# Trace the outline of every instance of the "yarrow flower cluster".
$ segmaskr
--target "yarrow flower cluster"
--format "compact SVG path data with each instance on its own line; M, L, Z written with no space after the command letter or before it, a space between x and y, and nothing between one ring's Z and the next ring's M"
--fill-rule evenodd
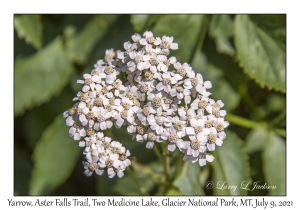
M117 174L119 178L124 175L123 171L132 163L129 159L130 153L120 142L112 141L110 137L105 137L102 132L113 127L119 128L124 125L131 136L139 142L146 142L146 148L152 149L155 143L168 142L168 149L171 153L177 149L185 154L183 160L187 161L198 162L200 166L204 166L207 162L211 162L215 159L209 152L215 150L215 145L221 146L226 136L224 130L229 124L224 118L227 112L221 108L225 105L221 100L216 101L210 98L211 93L207 90L212 87L211 81L204 81L201 73L196 73L188 63L181 63L173 56L169 56L171 50L178 50L178 44L173 41L173 37L155 37L151 31L146 31L142 36L136 33L132 37L132 41L124 42L124 51L111 49L105 50L105 56L96 63L90 74L84 74L83 79L76 82L83 85L82 89L73 100L76 101L73 107L63 113L66 123L70 128L68 134L76 140L85 139L79 142L79 147L85 147L83 153L86 159L84 163L85 175L90 176L94 172L98 175L102 175L106 167L109 178Z

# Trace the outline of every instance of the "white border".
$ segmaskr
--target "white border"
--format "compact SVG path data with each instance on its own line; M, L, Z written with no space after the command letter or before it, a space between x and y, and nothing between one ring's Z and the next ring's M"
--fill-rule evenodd
M193 1L189 0L181 1L163 1L159 0L143 1L98 1L80 1L82 2L56 0L46 1L38 1L28 0L26 1L2 1L0 4L1 15L0 22L1 28L0 39L2 68L1 71L2 78L1 83L2 96L1 107L3 119L0 126L2 133L1 138L2 144L1 163L2 169L0 185L0 203L1 209L7 209L8 203L7 199L34 201L38 198L54 200L55 198L62 199L62 197L13 197L13 124L13 80L13 14L18 13L120 13L124 14L139 13L207 13L278 13L287 14L287 118L288 122L287 137L287 196L273 197L264 197L266 201L292 200L294 205L291 209L300 209L299 199L297 193L300 186L298 179L299 171L298 151L299 141L298 133L299 99L299 81L300 76L299 65L299 50L300 46L299 25L300 18L296 1L257 1L259 0L245 1L238 0L230 1ZM102 207L73 207L65 207L71 209L98 209ZM242 198L262 199L263 197L240 197L235 197L236 201ZM140 200L143 197L126 197L126 199ZM198 197L207 200L213 200L217 197ZM154 197L155 200L161 200L167 197ZM232 199L232 197L220 197L220 199ZM95 197L102 199L107 199L110 197ZM47 209L57 209L57 207L47 207ZM212 207L207 207L204 209L217 209ZM137 207L121 207L131 209ZM189 197L179 197L186 200ZM241 209L250 209L248 208L238 207ZM73 199L77 197L69 197L69 199ZM175 200L178 197L170 197ZM115 197L117 200L121 197ZM225 207L229 209L233 207Z

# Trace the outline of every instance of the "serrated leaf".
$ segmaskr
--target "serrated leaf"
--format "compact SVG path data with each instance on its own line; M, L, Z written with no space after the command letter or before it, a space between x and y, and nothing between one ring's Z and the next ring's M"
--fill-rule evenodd
M109 28L117 19L118 15L96 15L93 19L89 21L79 34L67 40L67 51L70 58L76 62L80 64L84 64L86 61L89 55L96 45L96 44L107 32Z
M222 184L229 186L237 186L235 190L229 190L230 195L247 195L247 190L242 189L240 188L242 183L251 181L250 172L250 167L247 154L246 154L242 140L234 133L230 131L226 131L227 136L222 146L221 147L217 147L215 152L219 162L223 172L225 180L215 180L215 190L221 190L216 188L217 186L222 189Z
M182 63L186 62L188 63L193 55L195 50L198 46L199 35L202 31L200 30L207 30L203 27L205 23L205 15L166 15L162 17L156 24L153 29L154 37L159 36L161 37L165 35L174 38L173 42L178 43L180 49L176 50L172 50L172 55L176 56L177 59Z
M29 195L49 195L49 193L61 184L69 177L73 170L82 150L78 145L78 143L68 136L68 128L65 123L65 119L60 115L55 118L53 123L45 130L42 136L34 150L33 155L33 159L34 165L32 173L32 177L30 182Z
M16 31L17 31L19 38L25 38L26 43L31 43L34 48L39 49L41 48L43 43L42 34L42 28L43 26L39 15L19 15L21 16L16 16L14 22Z
M187 196L188 195L205 195L203 188L200 181L200 167L198 163L199 162L193 163L189 162L185 162L182 169L180 176L175 180L174 185L174 186L178 188L182 194L183 195Z
M43 132L52 122L55 117L64 110L66 110L73 106L74 102L70 98L74 97L74 93L69 90L65 88L58 97L53 97L49 102L42 105L37 108L31 110L31 111L27 112L23 119L24 124L22 127L23 134L26 139L27 145L30 149L34 148L37 141L40 139ZM57 106L58 103L61 106ZM36 129L31 129L33 127ZM47 110L47 112L44 111Z
M269 133L266 129L260 128L255 128L254 130L253 128L247 136L245 142L246 142L245 147L246 152L249 154L262 150L266 146L266 142L267 142L269 137Z
M15 62L15 76L14 81L15 87L15 91L14 100L15 98L14 109L15 115L19 115L23 113L26 109L39 105L44 102L48 100L53 96L59 93L68 81L73 71L73 67L63 51L61 38L58 38L55 40L44 49L33 55L27 58L17 58Z
M155 21L162 15L156 15L138 14L132 14L131 17L130 21L132 24L135 31L144 33L143 29L144 30L149 30L149 27L155 23Z
M235 54L235 51L232 45L229 40L233 35L233 22L229 15L227 14L218 15L220 14L216 15L213 15L210 23L209 30L209 35L213 38L215 39L217 50L220 53L224 53L232 56L233 55Z
M234 32L234 36L235 46L237 51L237 55L240 63L246 73L258 83L262 86L266 86L285 93L286 87L286 59L285 44L281 43L270 34L265 27L263 28L259 25L254 22L248 15L237 15L235 19ZM257 22L260 16L256 16L256 20ZM264 17L259 20L264 22ZM281 23L277 25L282 27ZM283 29L285 31L285 25Z
M267 185L272 186L276 186L275 190L271 188L269 190L269 194L272 195L286 195L286 145L283 139L279 136L275 135L275 133L271 132L270 131L269 136L269 137L266 143L266 146L262 154L263 164L263 170ZM259 183L259 185L263 185L265 183Z

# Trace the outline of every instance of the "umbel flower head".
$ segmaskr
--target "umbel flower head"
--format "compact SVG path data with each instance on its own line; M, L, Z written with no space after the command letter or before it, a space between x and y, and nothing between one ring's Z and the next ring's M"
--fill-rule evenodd
M82 84L82 88L73 100L76 102L73 107L63 113L67 125L70 126L69 135L79 142L79 146L84 148L83 153L87 161L83 162L86 176L90 176L94 172L98 175L102 175L106 167L109 178L116 176L122 177L126 168L131 164L129 151L125 149L120 142L112 141L110 137L105 137L102 132L113 127L126 126L128 134L139 142L146 142L146 148L151 149L158 143L167 142L170 153L177 149L185 154L183 160L187 161L198 162L200 166L204 166L207 162L212 162L215 158L208 152L216 150L216 146L221 146L226 136L224 129L230 125L224 118L227 112L221 108L225 105L221 100L216 101L210 98L209 90L212 86L211 81L205 81L200 73L195 72L189 64L178 61L176 57L169 55L171 50L178 50L178 44L174 42L173 36L154 37L152 31L146 31L142 36L138 34L131 35L132 41L126 41L123 46L125 50L106 49L104 59L98 60L90 74L84 74L83 79L76 82Z

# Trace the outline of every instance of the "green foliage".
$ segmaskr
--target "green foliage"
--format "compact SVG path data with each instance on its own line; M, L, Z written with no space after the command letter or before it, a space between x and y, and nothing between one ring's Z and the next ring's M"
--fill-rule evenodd
M286 56L284 40L279 41L281 35L273 31L269 31L267 28L257 24L256 22L263 24L263 26L268 24L271 20L266 20L265 16L254 16L256 21L254 22L249 15L236 15L235 20L234 33L235 43L237 50L237 55L245 71L250 77L254 78L256 82L263 86L264 86L285 92L286 76L285 77L286 67ZM282 26L282 22L278 18L280 28ZM281 29L285 35L285 27ZM279 16L285 18L284 14ZM279 15L273 15L277 17ZM275 22L278 19L274 19Z
M178 59L178 61L182 63L191 61L194 53L201 43L201 34L206 32L207 28L207 20L205 15L166 15L159 19L161 20L153 27L153 33L157 36L161 37L165 35L168 36L172 36L176 38L176 43L178 43L180 50L171 53ZM176 28L179 30L174 30Z
M55 95L59 94L62 89L67 83L73 70L72 66L63 50L63 46L62 39L59 37L46 47L46 48L31 56L26 58L17 58L15 61L15 111L14 109L15 115L19 115L23 113L27 109L40 104L47 101Z
M68 39L67 46L67 50L69 58L80 64L84 64L87 60L88 56L91 52L95 46L95 45L107 32L109 28L116 20L118 16L114 15L96 15L93 19L88 22L81 32L73 36L71 35L70 39Z
M214 38L216 42L217 50L220 53L224 53L232 56L233 55L235 54L235 50L230 42L230 40L233 36L233 22L230 16L231 15L224 14L220 15L213 15L212 18L209 29L209 35Z
M123 178L119 180L118 180L116 185L114 188L115 191L123 195L144 195L148 194L145 192L150 192L160 179L161 175L155 172L153 168L153 167L157 167L161 164L157 162L155 162L148 166L147 165L139 164L135 162L132 163L133 170L132 172L128 172L129 169L126 170L126 173L130 173L125 175L127 176ZM141 184L137 185L137 182Z
M38 15L19 15L21 16L16 16L14 20L15 28L17 30L19 38L25 38L26 43L30 43L35 49L39 49L41 48L43 43L42 32L42 27L43 27L40 16Z
M230 111L237 107L240 101L240 96L231 86L224 78L224 71L218 68L212 64L208 62L204 54L201 54L199 51L195 56L194 62L192 64L193 68L197 72L201 74L205 80L210 81L214 84L210 91L212 94L212 98L215 99L221 100L225 103L224 109L228 111Z
M15 15L14 74L14 139L14 195L60 195L73 192L74 186L85 187L81 195L88 191L92 195L250 195L286 195L286 189L286 50L286 15L231 15L227 14L217 15L162 15L135 14L131 15ZM217 148L213 153L215 160L200 169L198 162L188 163L182 161L178 151L170 154L164 154L159 146L156 151L145 148L145 142L139 143L131 139L124 127L105 132L107 135L120 142L131 151L132 165L126 169L124 178L108 178L106 172L98 178L83 176L82 157L78 142L68 136L68 128L61 114L73 105L72 99L82 87L75 82L82 77L83 73L90 72L97 60L102 58L106 49L114 48L123 50L123 42L130 40L133 33L143 34L146 29L152 31L155 37L172 36L180 49L171 52L180 63L189 63L196 72L202 74L204 81L212 81L211 98L215 100L222 100L225 105L222 109L227 111L226 119L231 125L225 129L227 136L222 146ZM276 189L247 191L239 188L243 181L256 182L276 187ZM237 185L237 189L216 189L223 184L232 186ZM212 181L214 186L211 190L208 185ZM161 154L159 158L156 153Z
M33 153L33 158L34 166L32 172L32 177L30 182L29 195L49 195L49 193L61 184L65 182L70 175L80 154L81 150L78 146L78 142L70 141L70 137L68 135L68 129L65 125L65 119L60 115L55 118L53 123L45 130L35 149Z
M225 185L238 186L236 190L229 190L229 195L247 195L247 191L239 188L243 182L251 182L250 173L250 168L247 154L246 154L242 140L234 133L227 131L226 134L227 136L222 146L217 148L215 152L217 160L221 164L213 164L214 170L219 173L223 173L222 178L224 178L223 180L221 179L214 183L217 187L219 181L220 187L224 181ZM216 191L220 191L220 189L215 189Z
M148 15L145 14L141 15L131 15L131 22L133 26L135 31L142 33L146 30L147 30L163 15Z
M261 151L266 145L269 135L267 130L262 128L256 128L252 130L251 130L245 140L246 142L245 148L248 154L255 153L253 152Z
M276 186L276 189L270 189L269 192L270 195L286 195L286 148L285 141L279 136L272 132L270 132L269 137L267 141L262 155L263 163L264 174L268 185L271 186ZM259 184L263 184L265 183L261 183Z
M182 194L183 195L205 195L203 188L200 182L200 168L198 164L194 164L190 162L185 162L180 175L176 180L174 183L174 184Z

